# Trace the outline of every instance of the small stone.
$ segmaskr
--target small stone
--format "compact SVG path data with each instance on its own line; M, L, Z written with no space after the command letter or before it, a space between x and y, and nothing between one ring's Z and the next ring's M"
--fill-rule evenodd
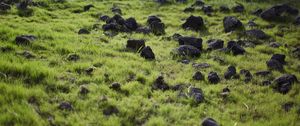
M69 111L73 109L73 107L71 103L67 102L64 102L60 103L60 104L58 108L62 110L68 110Z
M36 37L32 35L19 35L21 36L17 36L15 40L16 44L19 45L27 45L31 44L31 42L35 40L37 37Z
M79 34L90 34L90 31L86 29L83 28L79 30L78 33Z
M78 92L82 95L85 95L89 93L90 92L88 88L86 86L82 85L81 87L80 85L80 91Z
M198 81L203 80L204 80L204 75L200 72L199 71L195 73L194 72L193 79Z
M204 102L205 98L204 100L204 94L202 90L203 89L193 87L189 87L189 93L188 93L190 97L191 97L194 99L195 103L198 103L196 104Z
M164 77L163 76L159 76L155 81L152 86L152 89L155 90L160 90L165 91L170 89L169 85L164 81Z
M78 61L80 58L78 54L69 54L67 58L68 61Z
M149 46L144 47L141 51L140 56L146 59L150 60L154 60L155 59L155 55L152 50Z
M235 74L236 76L236 68L233 66L229 66L227 70L224 75L225 80L226 79L231 79Z
M210 83L215 84L219 83L220 81L220 79L217 73L215 72L210 72L208 75L208 79Z
M202 121L201 125L204 126L219 126L215 120L211 118L206 118Z
M96 6L93 6L95 5L89 4L83 7L85 8L82 10L87 11L88 11L92 8Z
M109 88L114 90L119 91L121 90L121 85L119 83L115 82L114 83L113 82Z

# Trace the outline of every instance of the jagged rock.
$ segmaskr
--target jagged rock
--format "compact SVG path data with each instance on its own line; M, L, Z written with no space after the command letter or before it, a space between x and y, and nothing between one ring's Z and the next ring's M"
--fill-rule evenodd
M220 12L226 13L230 12L230 11L229 7L225 5L221 5L219 8Z
M3 3L1 1L0 6L0 11L6 11L11 9L11 6L9 4Z
M138 27L136 30L137 33L150 34L151 33L151 29L147 27Z
M165 24L161 22L155 21L150 24L150 28L153 34L156 35L161 35L165 34Z
M67 102L63 102L59 104L61 105L58 106L59 109L64 110L69 110L67 111L73 110L73 107L71 103Z
M285 63L286 65L285 59L287 57L283 54L275 54L273 55L272 55L271 59L279 61L280 63L284 65Z
M283 13L287 13L291 15L298 15L299 12L298 9L292 7L286 4L281 4L273 6L272 7L262 12L260 16L262 18L265 20L269 20L269 21L281 19Z
M204 23L202 17L198 16L194 16L192 15L188 18L187 18L185 23L183 25L182 23L182 28L186 29L190 29L195 31L199 31L200 30L204 27Z
M17 36L15 39L16 44L19 45L28 45L32 43L30 42L32 42L38 37L36 37L32 35L19 35L21 36Z
M194 72L193 79L198 81L203 80L204 80L204 75L200 72L199 71L195 73Z
M126 19L125 21L125 25L129 30L133 31L137 29L138 27L138 25L135 19L131 17L131 18Z
M283 64L281 64L278 60L270 59L270 60L266 62L268 68L272 70L274 70L283 71L284 67L283 69Z
M266 33L261 30L257 29L251 29L253 30L249 30L245 31L245 34L250 37L253 37L257 39L268 39L269 37Z
M202 39L201 38L189 37L181 37L178 39L179 45L189 45L193 46L198 49L201 50L202 50Z
M159 76L155 81L152 86L152 89L155 90L160 90L165 91L170 89L169 85L164 81L164 77L163 76Z
M85 11L89 11L91 8L96 7L92 4L87 4L89 5L84 6L83 10Z
M208 45L208 50L214 50L223 48L224 45L224 41L219 39L212 39L207 41Z
M292 85L297 82L298 82L297 77L294 75L289 74L285 74L275 79L274 82L275 84L273 88L277 91L283 94L285 94L289 92L292 88Z
M188 45L182 45L177 48L176 49L177 53L181 56L186 56L195 57L199 57L201 54L200 50L192 46Z
M232 51L233 55L242 55L246 52L244 48L243 48L235 42L234 41L230 41L229 43L228 41L227 48L228 49L231 51Z
M67 58L68 61L76 61L80 59L80 56L77 54L69 54Z
M236 76L236 68L233 66L229 66L227 70L224 74L224 78L227 79L231 79L235 74Z
M176 0L176 2L181 3L185 3L189 1L187 0Z
M135 40L131 39L133 40L128 40L127 43L126 47L127 49L131 49L137 51L140 49L144 48L145 46L145 40Z
M241 29L243 26L242 22L235 17L231 16L228 16L224 18L223 21L223 25L226 33L237 30L237 29Z
M191 98L192 96L196 104L197 102L197 104L200 103L204 102L205 98L204 100L204 94L202 90L203 89L192 87L189 88L189 93L188 93Z
M252 20L251 20L246 24L250 27L257 27L258 25Z
M206 118L202 121L201 125L204 126L219 126L215 120L211 118Z
M115 82L111 84L109 88L115 90L116 91L120 91L121 89L121 84L117 82Z
M113 31L117 31L119 26L117 23L110 23L108 24L104 24L102 27L103 30L106 31L112 30Z
M106 116L109 116L114 114L118 114L119 112L118 108L116 106L110 105L103 110L103 114Z
M149 46L144 47L141 51L140 56L146 58L144 59L154 60L155 59L155 55L152 50Z
M233 12L239 13L244 12L245 8L242 4L239 4L237 5L232 8Z
M84 28L83 28L79 30L78 33L79 34L90 34L90 31Z
M253 77L250 71L248 70L242 69L241 71L240 69L240 74L244 76L244 82L246 82L246 83L251 81Z
M217 73L215 72L210 72L208 75L208 79L210 83L215 84L219 83L220 79Z
M171 2L168 0L155 0L157 3L162 4L166 4Z

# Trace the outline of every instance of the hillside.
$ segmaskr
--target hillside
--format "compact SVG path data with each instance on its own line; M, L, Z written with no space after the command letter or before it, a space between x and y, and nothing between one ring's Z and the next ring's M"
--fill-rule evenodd
M148 0L0 0L0 125L7 126L57 126L108 125L115 126L122 125L169 126L178 125L192 126L196 125L211 126L300 126L300 18L299 14L300 4L299 0Z

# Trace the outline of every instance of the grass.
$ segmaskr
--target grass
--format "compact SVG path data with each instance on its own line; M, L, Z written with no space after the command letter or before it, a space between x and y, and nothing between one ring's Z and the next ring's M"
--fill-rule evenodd
M31 7L34 13L30 16L20 16L15 6L10 11L0 15L0 47L9 47L13 49L8 52L0 52L0 125L119 125L200 125L202 119L206 117L213 117L220 125L271 126L300 125L300 117L297 113L300 105L299 84L295 84L290 92L285 95L275 92L271 87L258 85L265 79L273 79L285 73L295 74L299 79L299 59L293 57L289 51L294 47L299 46L299 39L300 28L288 23L275 22L276 27L272 29L262 29L277 42L288 47L274 48L269 47L270 40L262 41L259 46L246 48L246 55L236 56L215 51L208 53L203 53L200 58L191 59L191 62L200 63L209 63L212 67L200 70L205 76L205 81L196 81L191 78L197 70L190 64L186 65L178 62L178 59L172 57L171 51L179 45L173 40L166 40L165 37L171 36L175 33L188 36L200 37L204 40L203 45L207 49L206 41L213 38L225 40L225 46L228 41L237 39L238 35L234 33L224 34L222 21L225 15L237 16L245 25L250 19L257 18L255 22L262 26L268 25L269 23L248 13L257 8L266 8L278 3L289 3L296 7L300 8L299 2L278 0L258 1L247 2L242 0L236 0L244 5L247 11L242 14L236 13L225 14L217 12L210 16L205 15L201 10L193 13L182 13L183 9L192 4L192 2L181 4L160 5L150 0L122 0L118 1L108 0L76 0L60 2L41 0L35 0L43 2L48 6ZM140 24L145 25L148 15L158 15L166 25L166 36L145 35L134 33L121 33L112 38L105 36L101 28L103 22L98 20L98 16L102 14L114 15L109 9L115 4L121 8L125 18L134 17ZM287 55L286 61L288 62L284 72L273 71L271 77L256 77L249 83L245 83L241 80L224 80L223 75L229 65L235 65L238 70L247 69L254 73L260 70L267 70L266 61L275 53L281 53ZM175 85L181 83L188 84L200 88L204 91L206 101L196 106L190 98L178 97L179 91L152 91L151 86L155 79L161 74L165 77L165 81L170 85ZM156 56L156 60L152 61L145 60L137 53L125 51L127 39L145 39L147 45L152 48ZM185 31L180 26L189 15L194 15L204 17L205 25L209 30L205 33L201 32ZM32 34L38 38L32 45L24 46L17 46L14 41L15 37L23 34ZM207 76L210 71L216 71L222 78L219 84L213 85L208 82ZM204 1L216 8L224 4L230 7L234 6L236 1L226 0ZM106 117L102 111L109 106L116 106L120 113ZM69 101L73 106L72 112L58 109L59 104L64 101ZM120 82L122 90L127 91L128 94L115 91L109 88L112 82ZM27 59L17 53L25 50L31 51L37 56L33 59ZM290 101L296 103L290 112L285 112L280 105ZM72 11L81 9L88 4L93 4L96 8L77 14ZM229 87L231 91L227 98L223 99L219 94L224 87ZM79 54L80 58L77 62L67 61L68 54ZM92 30L90 35L77 35L79 28L86 28ZM90 92L86 95L78 94L82 85L86 85ZM92 75L87 75L84 70L92 66L96 67ZM226 63L221 64L212 57L221 57ZM275 36L275 33L283 31L287 34L283 37ZM92 28L98 24L99 28Z

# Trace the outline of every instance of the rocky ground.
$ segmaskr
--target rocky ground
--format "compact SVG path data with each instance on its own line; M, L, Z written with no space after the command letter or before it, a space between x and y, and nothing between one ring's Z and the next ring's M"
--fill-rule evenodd
M299 15L300 1L292 0L170 0L64 0L0 0L0 125L8 126L15 125L41 126L80 125L164 125L240 126L296 126L300 124L300 88L299 84L300 70L300 19Z

